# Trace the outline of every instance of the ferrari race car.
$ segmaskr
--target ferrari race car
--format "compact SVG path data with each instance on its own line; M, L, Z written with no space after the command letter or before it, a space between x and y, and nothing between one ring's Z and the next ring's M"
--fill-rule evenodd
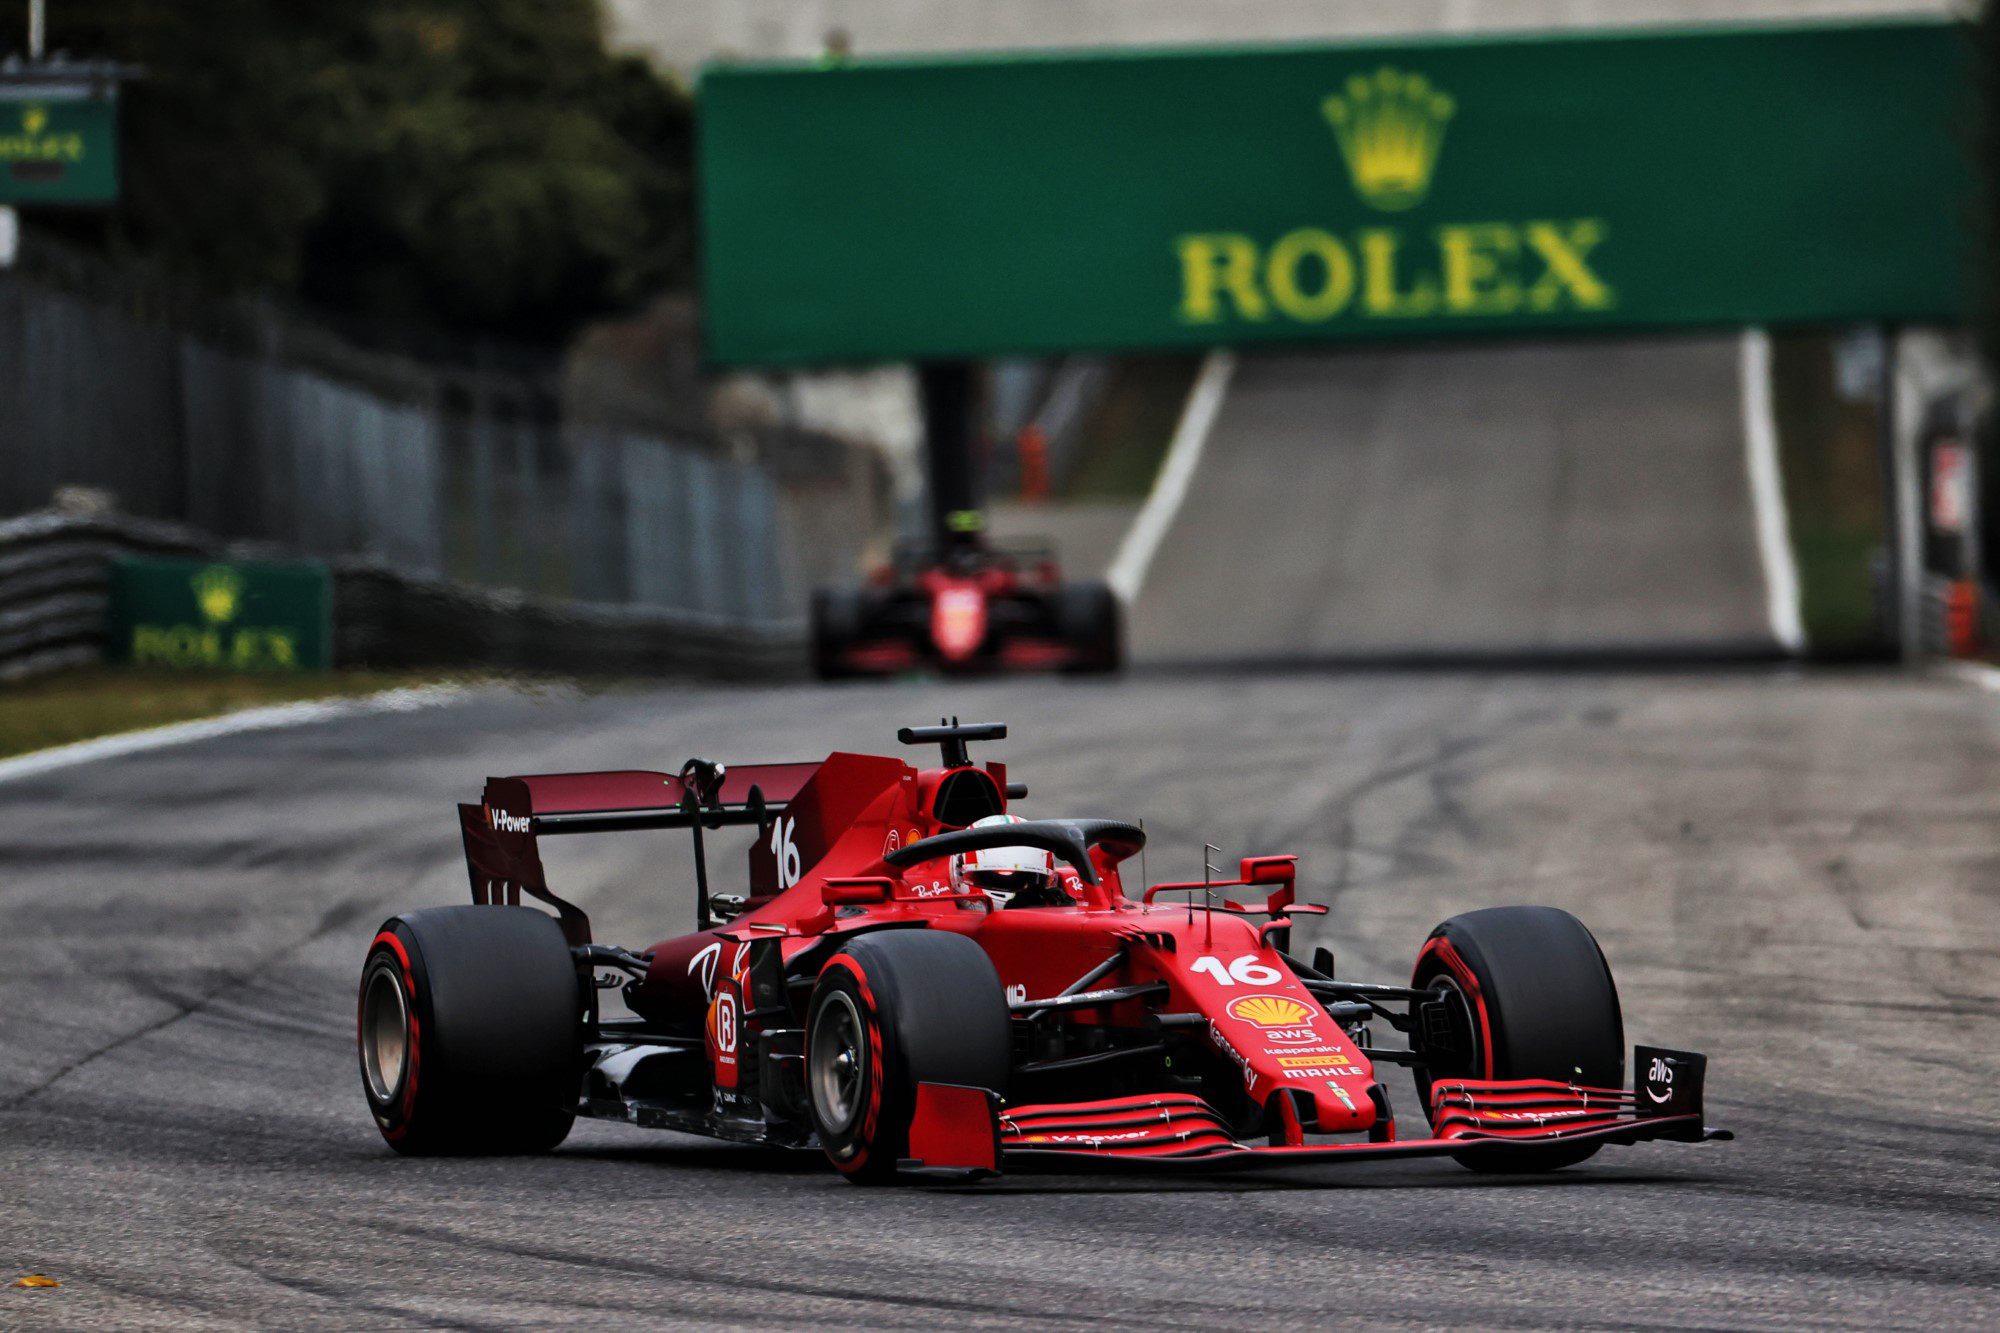
M904 728L903 743L941 745L943 762L919 769L896 758L837 752L822 761L733 767L694 759L676 775L634 771L489 778L482 802L459 807L474 904L414 910L386 921L367 949L358 996L358 1046L365 1097L384 1138L401 1154L530 1153L555 1148L579 1114L749 1143L821 1151L850 1181L881 1182L908 1173L968 1178L1029 1164L1184 1169L1445 1154L1479 1171L1543 1171L1581 1162L1607 1144L1728 1138L1702 1121L1703 1055L1639 1045L1629 1091L1618 993L1594 938L1572 915L1546 907L1498 907L1455 916L1430 933L1406 985L1342 980L1324 949L1310 966L1288 952L1297 918L1326 910L1297 901L1295 856L1247 856L1229 877L1127 888L1125 875L1146 837L1135 824L1104 818L1020 819L1007 808L1027 795L998 762L974 767L967 743L1004 738L1003 725ZM537 845L552 835L669 828L691 831L699 930L636 951L593 941L588 918L548 887ZM744 894L710 893L705 838L727 827L755 827ZM1420 1109L1398 1116L1382 1070L1409 1066ZM599 998L615 989L629 1015L604 1014Z
M940 555L925 545L900 544L891 560L860 589L815 589L810 610L814 670L823 678L889 673L925 666L953 671L1042 670L1096 673L1117 671L1122 655L1119 601L1102 582L1065 582L1048 548L999 545L981 541L950 546Z

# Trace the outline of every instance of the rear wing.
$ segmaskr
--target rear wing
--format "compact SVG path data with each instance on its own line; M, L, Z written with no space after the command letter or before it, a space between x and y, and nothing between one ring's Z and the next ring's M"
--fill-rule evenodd
M697 830L735 825L767 826L820 768L820 761L742 766L727 770L694 760L678 775L639 770L488 778L480 803L457 806L473 901L481 905L519 905L523 893L553 906L573 947L591 942L587 915L549 890L538 851L538 837L545 835L683 828Z

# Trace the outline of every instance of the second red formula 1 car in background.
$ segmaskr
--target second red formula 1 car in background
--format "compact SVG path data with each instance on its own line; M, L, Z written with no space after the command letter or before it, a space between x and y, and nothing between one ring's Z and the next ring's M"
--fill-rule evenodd
M993 543L981 539L958 541L939 549L917 544L900 544L891 560L858 589L817 588L811 604L811 638L814 669L823 678L889 673L924 667L950 671L1039 670L1097 673L1117 671L1123 658L1119 600L1104 582L1064 581L1051 551L1039 546Z
M1728 1137L1702 1123L1702 1055L1640 1045L1630 1088L1619 998L1602 952L1577 918L1548 907L1492 907L1447 919L1422 943L1408 982L1366 983L1339 978L1324 950L1310 966L1289 954L1294 922L1321 909L1297 901L1295 856L1246 856L1230 875L1144 887L1124 878L1146 834L1122 819L1013 817L1008 807L1027 795L1000 764L972 765L966 745L1004 737L1001 725L904 728L904 743L941 745L939 765L844 752L813 762L734 767L693 759L676 774L632 771L490 778L481 803L459 807L475 904L405 912L382 925L364 959L357 1020L364 1092L382 1135L403 1154L543 1152L561 1142L578 1115L821 1153L854 1182L880 1182L904 1173L978 1175L1030 1164L1192 1169L1444 1154L1476 1170L1541 1171L1578 1163L1608 1144ZM634 951L592 940L589 919L547 884L538 843L549 836L672 827L692 832L698 930ZM704 839L723 827L754 828L744 893L710 894ZM1418 1108L1398 1113L1383 1071L1411 1067ZM632 1017L606 1016L598 996L616 987Z

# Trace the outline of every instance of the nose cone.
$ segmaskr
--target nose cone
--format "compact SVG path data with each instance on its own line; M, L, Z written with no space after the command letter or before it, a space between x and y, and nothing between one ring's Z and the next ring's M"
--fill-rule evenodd
M941 588L935 595L932 611L932 637L938 652L947 661L962 662L976 653L984 639L986 631L986 600L984 594L974 587L958 585Z
M1319 1131L1323 1133L1344 1133L1364 1131L1373 1127L1377 1118L1376 1104L1368 1092L1374 1081L1365 1075L1361 1077L1336 1078L1311 1093Z

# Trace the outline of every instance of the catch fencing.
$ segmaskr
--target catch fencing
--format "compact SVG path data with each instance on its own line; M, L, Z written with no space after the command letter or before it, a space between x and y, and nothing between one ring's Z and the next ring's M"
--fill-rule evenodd
M853 566L859 551L891 523L886 474L873 451L778 426L721 433L706 425L694 377L669 392L579 393L554 366L449 369L360 350L261 304L205 302L149 285L37 239L18 271L0 276L0 516L40 509L65 485L108 490L123 514L178 524L225 541L373 566L406 582L463 586L556 606L591 604L595 615L658 617L719 632L798 636L810 583Z

